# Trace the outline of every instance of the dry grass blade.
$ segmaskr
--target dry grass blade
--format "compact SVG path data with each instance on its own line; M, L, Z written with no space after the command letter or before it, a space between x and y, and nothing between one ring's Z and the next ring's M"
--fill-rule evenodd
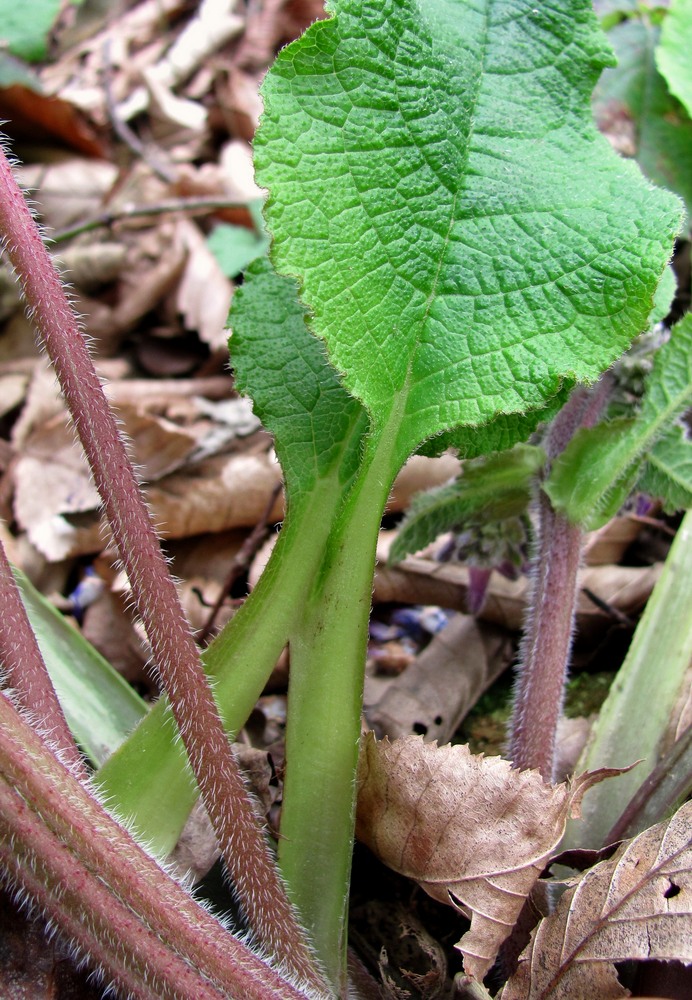
M597 996L602 1000L609 1000L630 995L619 982L614 963L629 960L660 959L692 963L692 802L679 810L671 820L653 827L623 845L609 861L600 863L584 875L576 886L564 894L554 915L541 921L521 957L518 969L501 994L501 1000L557 1000L583 996Z

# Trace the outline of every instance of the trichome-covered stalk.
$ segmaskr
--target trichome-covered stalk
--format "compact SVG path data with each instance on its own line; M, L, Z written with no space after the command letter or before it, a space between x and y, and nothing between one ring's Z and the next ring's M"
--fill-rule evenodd
M20 888L102 974L132 995L147 1000L218 1000L230 996L259 1000L298 1000L305 995L282 977L229 932L156 864L103 808L81 782L49 750L6 696L0 693L0 863L10 884Z
M18 275L37 330L53 364L91 471L132 589L134 600L150 641L154 660L232 879L257 939L272 954L283 959L296 975L321 986L310 951L283 888L224 728L200 659L131 464L75 316L4 153L0 149L0 235L4 238L7 254Z
M72 768L75 773L86 779L87 772L68 726L46 667L3 546L0 541L0 658L5 684L13 690L19 702L31 715L36 725L50 740L53 747Z
M532 598L528 609L520 653L509 756L515 767L521 770L536 768L547 782L554 780L557 725L561 715L572 643L577 597L577 576L580 565L583 534L581 529L556 512L542 489L539 493L537 538L532 565ZM603 410L610 390L609 378L603 378L593 390L578 388L555 418L548 432L545 444L548 472L551 463L564 449L579 428L593 426Z

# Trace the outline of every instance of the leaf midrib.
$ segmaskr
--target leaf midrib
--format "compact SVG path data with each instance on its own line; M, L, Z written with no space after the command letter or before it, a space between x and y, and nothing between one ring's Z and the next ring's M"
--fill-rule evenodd
M465 188L472 142L476 127L476 117L474 112L477 107L483 81L488 47L490 11L492 0L487 1L485 7L485 14L483 38L479 47L481 51L475 89L468 116L469 126L459 172L459 182L452 195L452 202L447 230L440 252L435 273L425 305L424 313L419 325L418 335L413 340L405 377L400 396L407 400L412 384L412 371L415 359L422 342L423 336L432 307L435 301L441 273L454 226L456 222L456 209L459 197ZM418 7L420 19L425 23L420 2ZM431 43L434 51L435 35L431 32ZM414 139L407 123L404 119L409 136ZM429 167L434 173L433 166L424 155ZM405 406L401 412L405 415Z

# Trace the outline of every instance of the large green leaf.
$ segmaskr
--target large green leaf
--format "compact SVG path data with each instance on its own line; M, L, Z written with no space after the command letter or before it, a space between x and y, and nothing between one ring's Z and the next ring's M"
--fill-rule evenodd
M265 113L256 139L257 179L271 191L265 210L277 269L299 277L313 330L326 339L331 360L380 426L394 410L403 415L398 457L402 457L441 430L543 405L565 378L592 381L646 324L654 291L680 223L679 205L669 193L650 188L633 165L618 159L597 132L590 117L589 96L602 67L612 64L612 54L586 0L534 4L523 0L419 0L333 0L330 20L315 23L300 40L282 51L264 86Z

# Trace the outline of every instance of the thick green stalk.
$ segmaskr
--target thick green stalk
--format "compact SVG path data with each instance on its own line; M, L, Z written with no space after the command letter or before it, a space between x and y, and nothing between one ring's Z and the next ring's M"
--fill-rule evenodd
M292 900L313 941L318 956L339 996L345 994L347 912L354 825L355 779L359 751L363 682L376 547L380 522L395 473L390 439L383 433L377 446L371 441L359 475L331 533L321 568L301 615L294 622L290 636L291 658L286 746L287 769L279 848L280 868Z
M337 474L323 479L300 507L290 508L272 555L254 591L222 632L203 653L204 668L214 679L214 694L227 731L234 735L243 727L288 640L290 625L305 601L321 558L340 494ZM167 698L163 697L128 739L97 773L94 780L104 796L124 815L130 817L139 834L161 857L172 850L199 793L170 715Z
M614 825L604 839L604 843L609 844L635 836L671 815L687 800L692 792L692 725L688 725L642 783Z

